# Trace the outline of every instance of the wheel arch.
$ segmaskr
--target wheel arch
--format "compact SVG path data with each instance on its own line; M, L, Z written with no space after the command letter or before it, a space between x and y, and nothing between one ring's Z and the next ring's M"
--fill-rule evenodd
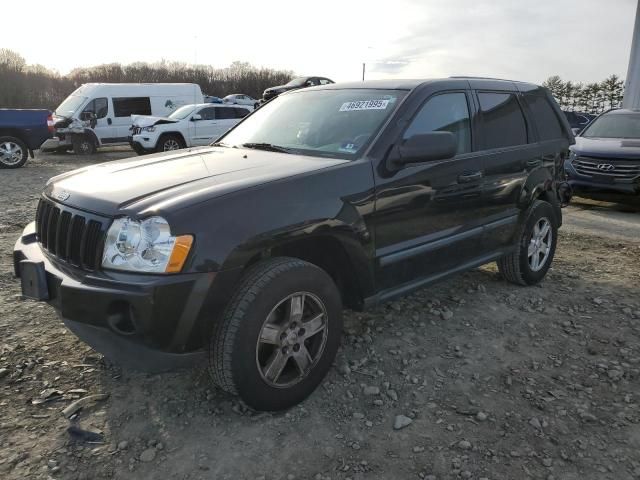
M182 147L185 148L187 147L187 143L185 138L183 134L179 131L172 131L174 130L170 131L162 132L158 138L157 142L156 143L156 148L160 142L166 137L172 135L179 137L179 138L182 143Z

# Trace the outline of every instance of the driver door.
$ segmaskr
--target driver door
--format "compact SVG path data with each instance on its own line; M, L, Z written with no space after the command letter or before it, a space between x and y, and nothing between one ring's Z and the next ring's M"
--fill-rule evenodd
M116 136L116 129L111 126L112 122L109 113L109 103L107 97L100 97L92 100L83 108L82 114L91 113L95 115L95 122L87 122L89 126L94 132L102 144L114 143L113 142Z
M200 115L201 119L197 120L194 119L190 121L190 128L192 141L193 145L198 146L207 145L212 142L212 137L214 136L217 123L215 116L215 107L205 107L194 113Z

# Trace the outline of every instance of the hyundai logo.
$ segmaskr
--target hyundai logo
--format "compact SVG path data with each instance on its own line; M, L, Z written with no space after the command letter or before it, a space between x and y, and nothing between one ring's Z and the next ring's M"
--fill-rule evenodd
M598 164L597 167L598 170L605 171L611 171L615 169L615 166L610 164Z

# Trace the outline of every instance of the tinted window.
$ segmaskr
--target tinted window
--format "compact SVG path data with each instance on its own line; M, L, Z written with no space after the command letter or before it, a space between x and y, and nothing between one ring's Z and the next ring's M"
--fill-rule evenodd
M95 114L98 119L106 117L108 113L108 103L107 98L97 98L88 103L82 112L91 112Z
M236 116L235 109L233 108L216 107L215 110L216 110L215 115L215 119L233 119L237 118Z
M328 79L324 78L320 78L320 85L325 85L333 83Z
M129 97L127 98L113 98L114 114L117 117L127 117L133 114L146 115L152 115L150 101L149 97Z
M457 153L463 153L471 151L471 137L469 111L465 93L448 93L438 95L430 98L423 106L414 118L404 134L405 139L412 136L437 131L448 131L452 133L456 136L458 145Z
M538 94L525 94L524 97L529 108L534 117L540 140L547 140L561 138L563 137L563 130L560 122L555 112L549 102L546 96Z
M608 113L597 118L594 122L590 124L582 134L585 137L614 138L640 139L640 114L632 113Z
M483 123L483 138L482 140L483 148L488 149L527 144L527 133L525 120L522 112L515 95L510 93L479 93L478 95Z
M247 109L241 108L235 108L236 118L243 118L251 112Z
M216 118L215 113L215 108L209 107L208 108L204 108L202 109L198 112L201 116L203 121L204 120L213 120Z

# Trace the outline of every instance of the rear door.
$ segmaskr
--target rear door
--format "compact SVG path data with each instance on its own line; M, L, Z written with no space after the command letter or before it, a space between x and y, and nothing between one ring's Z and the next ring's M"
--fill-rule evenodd
M451 131L456 137L459 144L455 158L411 165L394 172L381 174L385 169L377 168L375 225L377 266L376 279L378 290L397 289L397 285L411 286L457 268L461 268L483 255L481 244L483 218L485 216L482 199L483 167L481 156L473 151L472 126L474 122L475 109L468 89L427 90L423 94L414 113L396 143L415 135L435 131Z
M492 85L492 81L472 80L473 97L478 109L478 147L484 158L485 166L485 178L483 194L486 214L484 240L487 251L495 251L512 245L513 239L522 205L520 201L527 178L531 171L541 167L542 159L537 145L533 126L529 124L524 114L521 96L516 88L502 82L498 85Z

